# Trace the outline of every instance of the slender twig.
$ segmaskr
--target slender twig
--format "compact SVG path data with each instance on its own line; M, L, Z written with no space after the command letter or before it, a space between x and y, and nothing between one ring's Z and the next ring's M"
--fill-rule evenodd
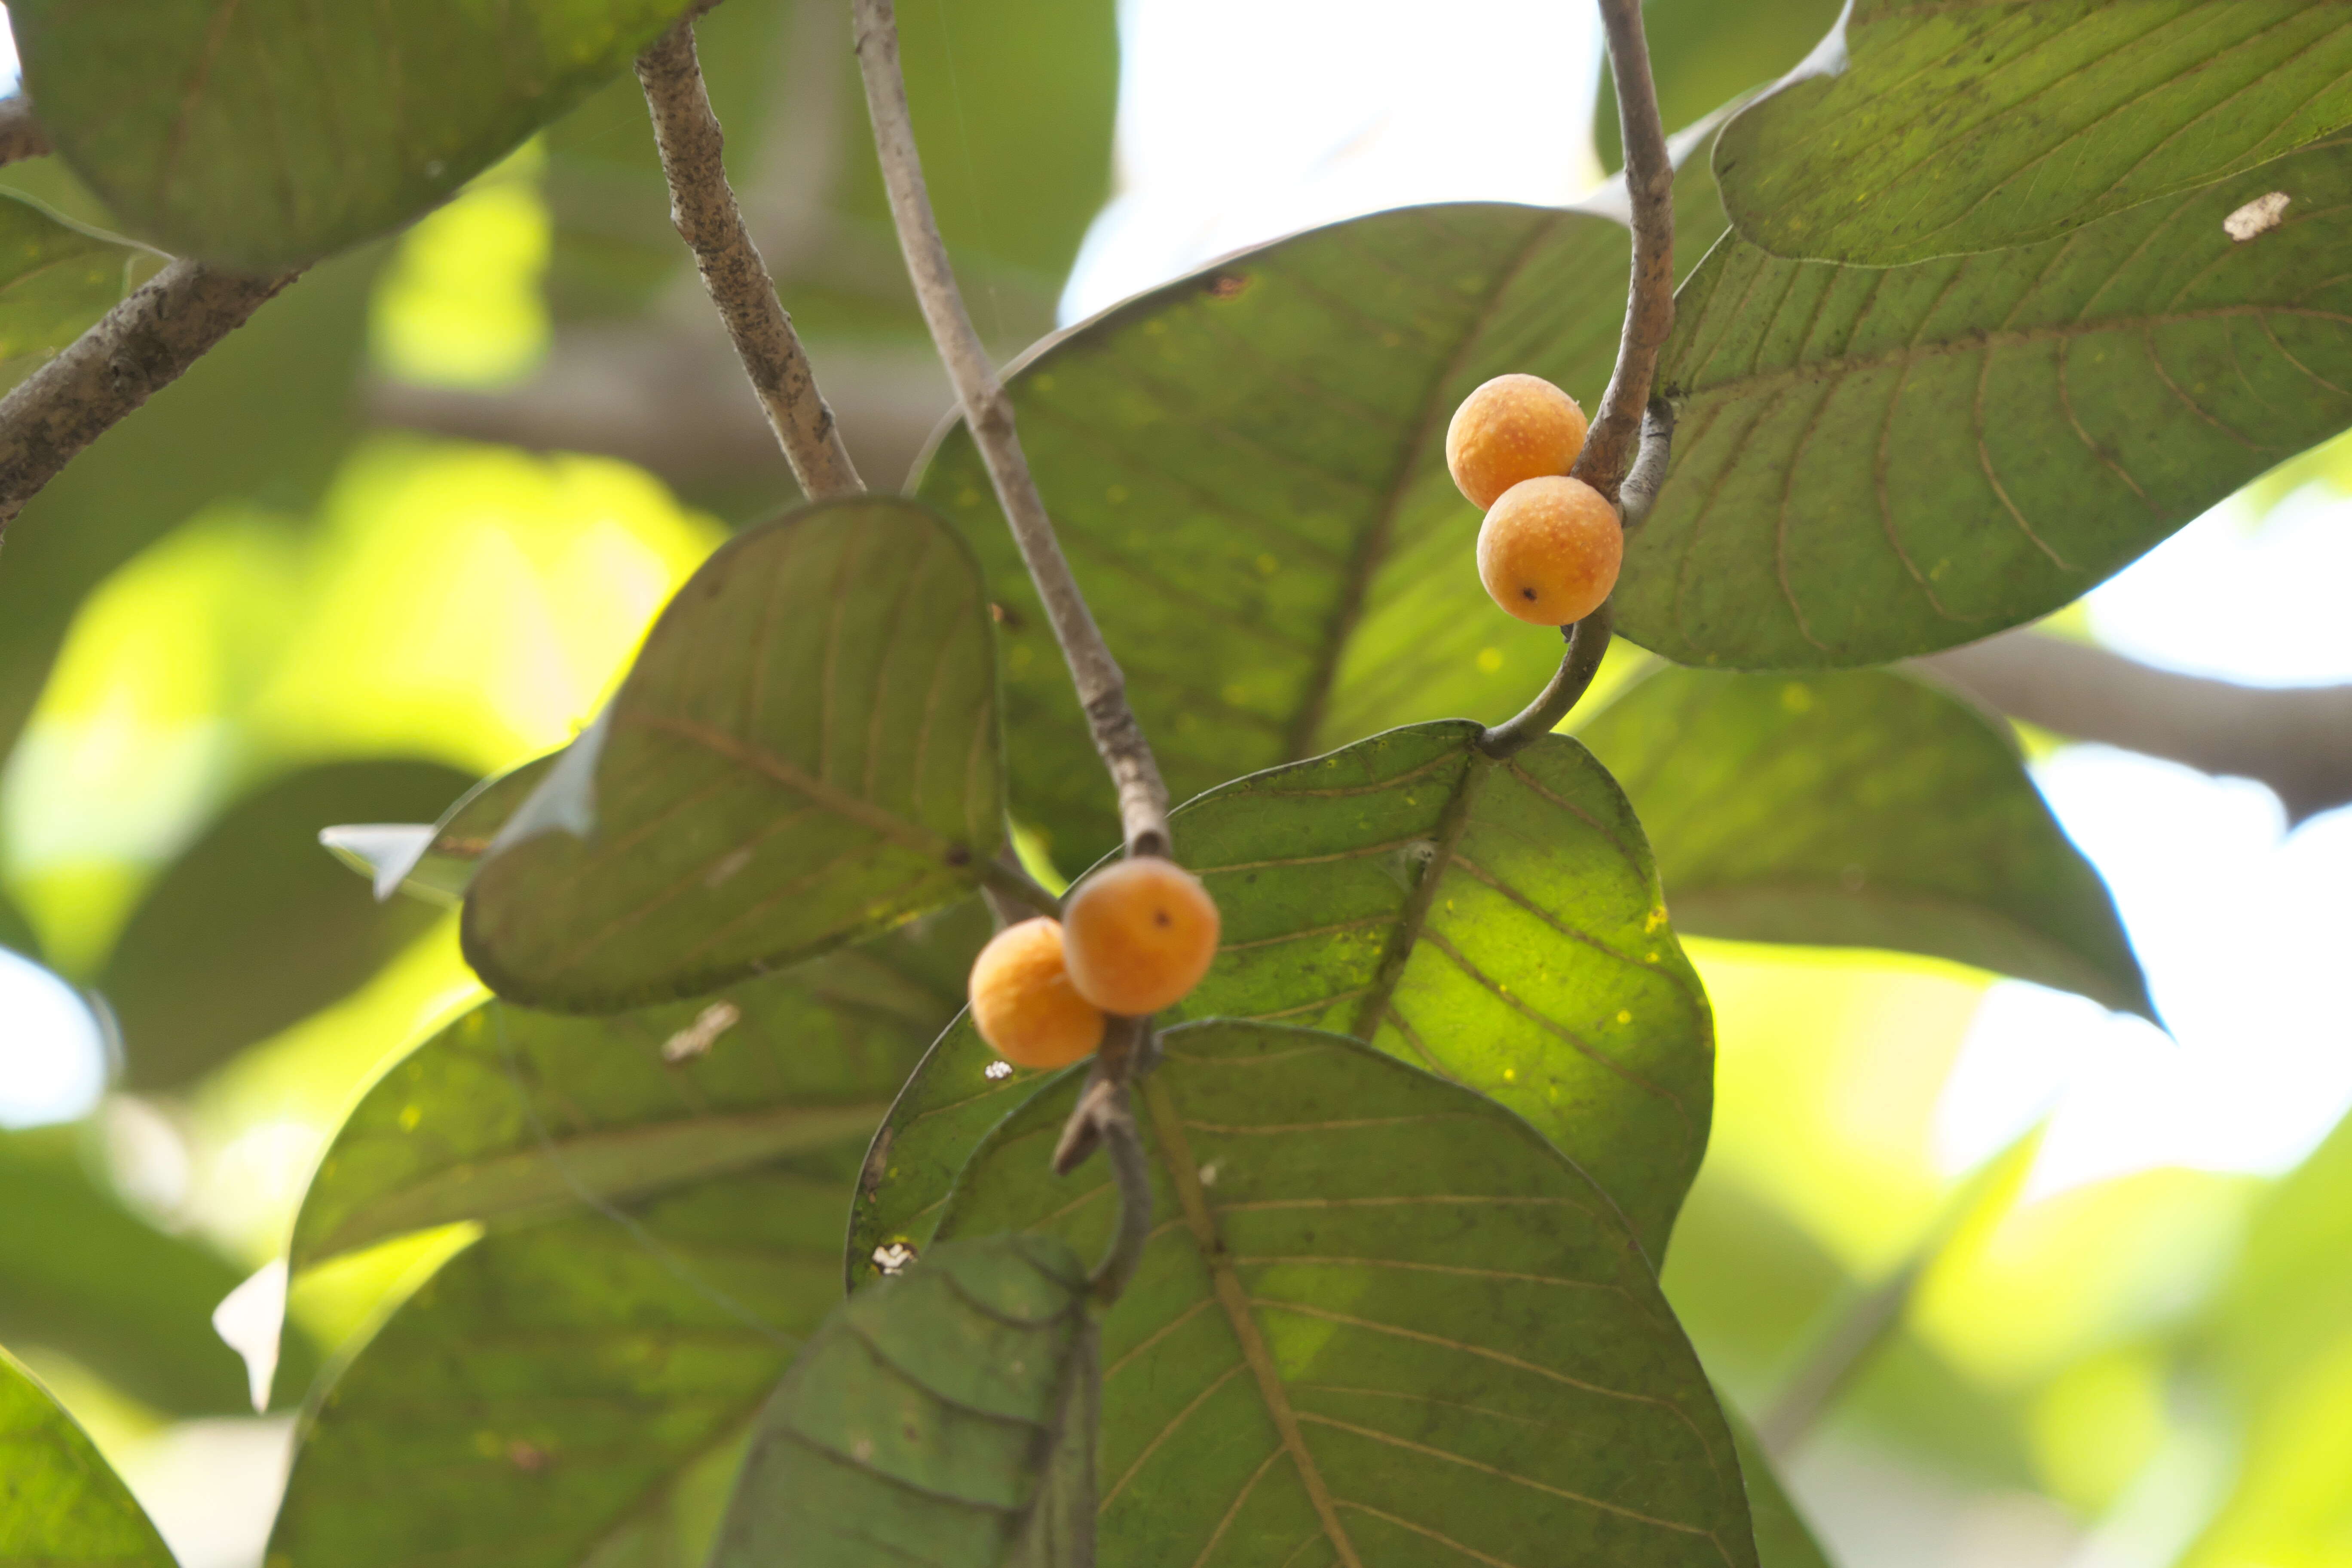
M1070 669L1098 751L1117 787L1128 854L1166 855L1170 848L1166 791L1149 744L1128 703L1124 681L1069 569L1018 440L1012 405L965 309L930 204L910 123L892 0L855 0L855 36L882 170L903 252L928 325L954 383L965 418Z
M1553 731L1588 690L1603 659L1612 638L1612 611L1607 601L1582 620L1564 629L1569 643L1559 668L1536 701L1503 724L1485 731L1480 739L1481 749L1493 757L1507 757Z
M0 165L49 153L53 150L46 132L37 120L30 100L20 92L0 100Z
M1615 500L1625 478L1660 354L1674 322L1673 168L1650 68L1639 0L1600 0L1619 109L1632 213L1633 266L1619 357L1572 474Z
M1664 481L1670 463L1675 416L1672 405L1663 398L1652 397L1643 423L1641 444L1631 470L1623 481L1618 498L1622 526L1630 531L1646 519Z
M1116 1016L1109 1020L1102 1044L1093 1060L1087 1083L1063 1129L1050 1163L1057 1175L1068 1175L1088 1158L1101 1141L1103 1118L1117 1105L1123 1106L1126 1089L1142 1056L1141 1046L1149 1032L1149 1020Z
M215 270L191 259L174 260L0 400L0 531L81 450L180 374L295 278L293 272L261 278Z
M813 499L856 493L864 488L764 262L748 232L723 166L723 132L711 107L698 59L690 14L637 58L635 68L649 108L677 231L694 255L702 281L724 321L745 372L801 487Z
M1122 1085L1097 1121L1120 1199L1119 1217L1110 1243L1090 1278L1097 1299L1107 1304L1116 1301L1135 1272L1150 1237L1153 1213L1149 1164L1131 1110L1128 1090Z
M982 866L982 889L999 923L1007 924L1037 913L1059 919L1062 910L1061 901L1025 872L1009 850Z

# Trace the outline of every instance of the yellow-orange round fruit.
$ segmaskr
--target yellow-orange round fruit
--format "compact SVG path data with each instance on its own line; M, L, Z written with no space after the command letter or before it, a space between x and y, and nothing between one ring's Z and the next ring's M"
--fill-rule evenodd
M1106 1026L1105 1013L1074 988L1065 963L1065 932L1060 922L1040 916L1007 927L993 937L974 961L969 978L969 995L974 1025L987 1043L1007 1060L1025 1068L1055 1068L1078 1061L1098 1049Z
M1213 901L1199 879L1170 860L1141 856L1118 861L1088 877L1065 903L1066 960L1071 979L1082 995L1108 1013L1137 1016L1162 1009L1187 996L1210 967L1219 944L1220 918Z
M1532 374L1516 374L1494 377L1473 391L1458 407L1447 429L1446 454L1449 469L1458 488L1471 502L1484 510L1517 483L1532 478L1565 475L1581 451L1589 426L1586 416L1575 400L1553 384Z
M1558 626L1583 619L1607 597L1620 574L1623 548L1622 530L1614 508L1598 491L1580 479L1555 476L1525 480L1507 491L1488 511L1478 535L1476 555L1479 577L1498 605L1526 622Z

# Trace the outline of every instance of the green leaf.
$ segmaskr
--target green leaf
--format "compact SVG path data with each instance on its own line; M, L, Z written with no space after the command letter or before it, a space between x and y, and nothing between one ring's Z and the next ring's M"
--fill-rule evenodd
M1812 668L1879 662L1976 639L2070 602L2252 478L2352 421L2352 280L2339 266L2352 230L2352 146L2328 145L2178 200L2143 205L2039 246L1883 270L1784 261L1727 237L1684 286L1659 381L1681 416L1669 478L1648 521L1631 534L1617 600L1619 632L1681 663ZM2295 194L2284 225L2247 245L2231 241L2221 222L2239 205L2273 187Z
M121 0L97 8L62 0L21 0L10 9L28 89L61 156L138 231L171 250L255 271L292 267L393 230L430 208L616 71L680 13L679 0L525 0L514 5L378 6L362 0Z
M1499 764L1476 751L1477 726L1454 721L1391 731L1325 757L1243 779L1186 805L1172 819L1177 848L1219 902L1224 944L1208 976L1170 1019L1233 1016L1339 1029L1489 1096L1524 1117L1605 1188L1654 1258L1703 1155L1712 1097L1713 1033L1706 996L1670 930L1642 828L1610 777L1576 742L1552 735ZM942 1037L902 1093L877 1139L850 1234L852 1279L866 1278L877 1248L922 1240L969 1149L1029 1089L1002 1067L965 1020Z
M1072 565L1128 678L1129 696L1177 799L1256 769L1306 757L1402 721L1470 714L1500 721L1541 687L1559 661L1559 637L1496 612L1479 584L1472 554L1479 517L1447 477L1442 439L1454 406L1479 382L1511 370L1546 375L1593 407L1613 363L1625 298L1629 240L1618 221L1594 213L1478 204L1408 208L1341 223L1248 252L1136 299L1049 342L1021 363L1009 382L1024 446ZM1062 865L1081 865L1117 841L1115 816L1039 602L1024 574L968 433L953 426L922 473L919 492L954 517L982 558L1003 615L1007 725L1023 742L1010 759L1016 812L1046 831ZM1709 184L1685 179L1678 202L1690 258L1721 226Z
M0 1562L46 1568L106 1564L127 1568L174 1568L173 1559L142 1510L84 1432L20 1363L0 1349Z
M101 318L128 292L131 269L142 251L64 223L37 205L15 195L0 194L0 393L11 388Z
M320 850L317 837L323 824L352 818L396 818L425 810L464 786L464 774L438 763L396 761L328 763L284 777L234 805L160 878L131 918L97 982L121 1026L127 1081L143 1091L192 1082L242 1048L278 1033L352 991L431 924L432 915L414 905L378 906Z
M1651 837L1678 931L1733 940L1887 948L1940 957L2070 990L2154 1017L2145 982L2105 887L2047 809L2009 737L1967 703L1917 679L1882 670L1790 677L1663 668L1639 681L1578 731L1622 784Z
M244 1272L189 1237L167 1236L129 1211L91 1169L79 1127L50 1127L0 1135L0 1340L21 1346L45 1345L65 1352L134 1399L174 1415L242 1414L249 1410L247 1379L236 1355L213 1331L213 1309L240 1282ZM289 1332L282 1352L291 1387L315 1371L315 1352L306 1337Z
M1798 64L1841 16L1841 0L1649 0L1643 7L1643 18L1663 121L1669 128L1690 125L1750 89L1774 79ZM1595 150L1605 168L1617 171L1623 163L1613 77L1605 56L1601 62L1593 128ZM1677 235L1678 247L1689 244L1688 237Z
M730 540L673 596L606 713L564 755L509 825L467 892L462 930L467 959L492 988L518 1001L570 1011L609 1011L703 992L882 931L971 889L1004 838L993 652L977 569L968 551L926 508L900 500L864 498L813 505ZM521 835L541 824L571 829Z
M987 921L971 907L709 1000L594 1019L551 1017L492 1002L427 1041L370 1089L325 1156L295 1228L295 1267L424 1226L472 1220L485 1232L398 1309L312 1405L271 1550L298 1562L386 1568L464 1551L539 1567L654 1568L700 1561L754 1415L804 1337L840 1300L840 1219L877 1108L960 997L961 974ZM700 1025L706 1049L679 1038Z
M1007 1235L941 1247L904 1276L881 1280L838 1306L795 1361L764 1412L711 1560L714 1568L872 1564L883 1556L956 1568L1091 1568L1095 1561L1095 1454L1101 1372L1085 1268L1066 1245L1052 1237Z
M616 1203L869 1135L904 1073L962 1005L965 971L988 935L988 918L973 900L781 974L743 983L712 998L594 1018L565 1017L489 1002L452 1022L385 1072L344 1121L307 1192L289 1247L297 1272L330 1257L447 1223L530 1224L580 1204L583 1190Z
M1279 1564L1303 1552L1306 1561L1752 1564L1756 1559L1733 1442L1699 1365L1661 1296L1646 1257L1608 1194L1517 1117L1488 1100L1342 1037L1298 1028L1213 1019L1168 1032L1163 1062L1137 1095L1160 1222L1131 1285L1104 1319L1100 1537L1104 1561ZM1064 1182L1050 1174L1049 1153L1081 1079L1070 1072L1034 1095L977 1151L939 1232L944 1241L1011 1229L1044 1229L1087 1256L1106 1239L1118 1207L1105 1161Z
M2333 0L2023 0L1960 5L1855 0L1835 40L1789 81L1730 122L1715 153L1725 201L1742 237L1776 255L1884 266L2044 241L2131 206L2229 179L2352 123L2352 11Z

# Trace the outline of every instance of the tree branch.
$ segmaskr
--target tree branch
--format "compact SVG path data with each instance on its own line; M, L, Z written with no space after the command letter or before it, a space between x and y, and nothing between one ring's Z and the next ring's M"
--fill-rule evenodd
M1510 721L1484 731L1478 743L1487 754L1499 758L1510 756L1555 729L1589 689L1611 643L1613 614L1606 600L1591 615L1564 629L1569 642L1559 668L1537 700Z
M2005 715L2081 741L2101 742L2186 764L2210 773L2252 777L2273 789L2294 822L2352 801L2352 686L2264 689L2155 669L2109 651L2032 631L2017 631L1916 660L1915 665Z
M1614 501L1618 499L1653 385L1657 361L1675 320L1672 189L1674 171L1652 77L1639 0L1600 0L1619 109L1632 216L1633 264L1619 357L1571 475L1587 482Z
M0 400L0 531L80 451L173 380L298 276L294 272L257 278L215 270L185 258L173 261L58 354Z
M37 120L31 100L20 91L0 100L0 165L47 154L53 151L46 132Z
M648 104L677 230L695 257L698 274L727 327L748 378L803 489L813 499L855 493L864 488L764 263L751 238L723 168L723 132L710 105L697 56L690 13L638 58L635 69Z
M964 307L931 206L912 132L901 67L892 0L855 0L855 42L896 227L923 313L956 387L962 411L1066 658L1097 748L1117 787L1128 854L1168 854L1167 793L1148 742L1127 700L1124 680L1070 572L1017 438L1013 407Z

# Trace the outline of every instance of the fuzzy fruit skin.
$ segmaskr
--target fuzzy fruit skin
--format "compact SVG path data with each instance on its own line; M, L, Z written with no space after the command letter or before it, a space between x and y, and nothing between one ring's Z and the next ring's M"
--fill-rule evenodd
M1210 967L1218 947L1221 918L1202 882L1174 862L1149 856L1118 861L1088 877L1066 901L1066 956L1071 979L1082 995L1112 1015L1141 1016L1170 1006L1189 994Z
M1551 383L1531 374L1513 374L1492 378L1473 391L1457 408L1447 430L1446 455L1449 470L1458 488L1473 504L1485 510L1515 484L1532 478L1566 475L1580 452L1589 427L1586 416L1574 399Z
M977 957L971 970L968 991L974 1025L987 1043L1007 1060L1027 1068L1057 1068L1084 1058L1098 1049L1106 1026L1105 1014L1073 987L1065 963L1064 929L1058 921L1042 916L1008 926L994 936Z
M1622 529L1613 507L1596 490L1580 479L1556 476L1528 479L1513 487L1491 507L1478 534L1476 556L1480 579L1496 604L1518 619L1554 627L1583 619L1606 599L1619 576L1623 552Z

